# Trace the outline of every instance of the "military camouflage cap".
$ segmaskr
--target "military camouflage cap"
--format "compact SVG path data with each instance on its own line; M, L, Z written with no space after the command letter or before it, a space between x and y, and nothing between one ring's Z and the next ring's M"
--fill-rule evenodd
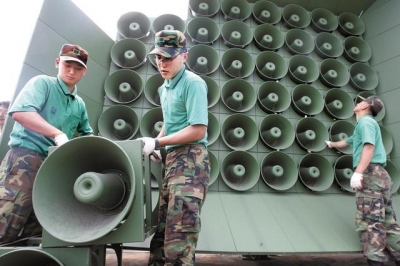
M157 54L169 58L173 57L181 53L187 52L186 43L186 39L185 35L181 32L177 30L163 30L156 33L155 38L155 48L148 54Z
M370 107L372 114L374 117L382 110L384 105L380 98L378 96L374 95L365 98L361 96L357 96L361 99L366 102L370 105Z

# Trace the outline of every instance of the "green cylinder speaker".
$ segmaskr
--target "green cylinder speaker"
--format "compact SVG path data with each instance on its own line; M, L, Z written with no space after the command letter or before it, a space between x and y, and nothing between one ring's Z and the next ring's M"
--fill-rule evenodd
M210 108L216 105L218 102L220 98L220 91L218 83L213 79L208 76L204 76L204 75L200 77L206 82L207 87L208 91L207 89L208 108Z
M138 131L139 127L139 120L137 115L135 111L131 108L127 106L123 105L114 105L104 111L100 116L98 122L98 127L100 135L108 139L113 140L126 140L131 139L135 136Z
M374 70L369 66L368 65L363 63L358 62L353 64L352 64L349 69L350 75L350 84L356 89L360 91L370 91L375 89L378 85L378 76L375 70Z
M232 20L223 24L221 28L221 36L225 45L230 48L244 48L250 44L252 42L253 38L253 33L249 25L239 20Z
M189 50L189 56L186 62L187 67L193 72L199 75L207 75L211 74L217 70L220 64L220 61L218 53L215 49L210 46L203 44L199 44L192 46Z
M301 158L298 167L299 176L302 183L309 189L313 191L320 192L324 191L330 188L334 181L334 172L331 165L327 159L323 155L317 154L307 154Z
M282 15L282 13L279 7L274 3L269 1L263 0L254 3L252 9L252 14L255 21L259 24L269 24L274 25L278 23L281 19Z
M229 76L233 78L245 78L249 76L253 73L255 67L255 63L252 57L249 53L242 49L238 48L230 48L223 53L221 60L221 65L225 73Z
M375 95L375 94L369 91L363 91L359 93L358 93L354 100L355 105L363 100L358 96L360 96L364 98L368 98L370 96ZM385 105L384 105L382 109L374 118L375 120L379 122L380 121L384 118L386 112Z
M303 29L310 25L311 21L311 17L307 10L301 6L296 4L288 4L283 8L282 13L282 18L284 26L285 26L290 29L294 28Z
M261 84L258 90L258 102L261 109L268 113L280 113L286 110L290 107L291 99L289 91L280 83L272 81L268 81Z
M211 0L189 0L189 8L193 17L210 17L210 18L216 15L220 10L220 3L219 1Z
M218 159L214 153L212 151L208 150L208 152L210 159L211 168L210 177L209 186L213 184L217 179L220 171L220 167Z
M208 145L212 145L219 137L220 133L220 126L219 122L217 118L213 113L209 112L208 113L208 128L207 126Z
M261 168L260 170L262 179L267 185L275 190L279 191L283 191L287 190L291 188L295 185L298 177L298 170L294 161L289 155L283 152L278 151L274 151L264 156L261 162Z
M299 54L306 55L312 52L313 51L315 46L313 38L308 33L303 30L295 28L296 29L291 29L286 33L285 40L286 46L288 51L293 55Z
M348 36L344 41L344 51L343 55L348 61L352 63L359 62L367 62L372 56L372 51L369 45L362 39L358 37L352 36Z
M282 33L279 29L272 25L268 24L262 24L257 26L254 30L254 43L259 50L264 51L268 50L275 51L279 50L284 44L284 38Z
M261 121L259 127L259 132L261 141L268 147L274 150L283 150L289 147L293 144L295 137L294 128L292 124L288 119L281 115L277 114L272 114L264 117Z
M314 60L309 57L305 55L294 55L294 56L290 58L289 63L288 73L291 80L298 84L309 84L317 80L319 76L319 69L317 65L314 61Z
M143 83L142 79L139 74L132 70L128 69L120 69L110 74L107 78L104 85L105 93L108 98L114 102L124 104L132 102L139 98L143 90Z
M147 37L150 33L150 29L151 23L149 18L144 14L140 12L127 12L120 17L117 24L118 33L124 38L143 39L141 38Z
M281 79L286 75L288 70L288 66L285 60L282 56L275 52L271 51L263 51L257 55L255 65L258 74L260 78L266 81L277 81Z
M20 248L22 249L13 250L6 253L0 256L0 264L6 266L6 265L25 266L64 266L64 264L57 259L57 258L50 254L40 249L26 248Z
M398 169L394 163L388 160L387 160L385 168L391 179L392 183L391 190L391 194L393 194L397 193L400 187L400 174Z
M300 84L295 86L292 92L292 105L295 112L302 116L313 116L318 114L323 111L324 105L324 100L320 92L314 87L310 85L306 84Z
M223 86L221 90L221 99L225 106L232 111L237 112L244 112L248 111L255 106L257 100L257 96L252 84L245 80L236 78L235 79L231 79L226 82Z
M347 68L344 64L337 60L329 58L327 58L322 61L320 65L320 79L323 84L330 88L339 88L344 86L349 82L350 76L349 72Z
M379 125L382 137L383 144L386 152L386 154L390 154L393 148L394 142L393 143L393 138L391 134L384 126L380 125Z
M330 33L337 29L339 22L338 23L338 18L330 11L326 9L322 8L316 8L312 10L311 15L311 26L315 31L319 33L322 32L330 32Z
M310 117L305 117L298 121L296 128L296 139L300 147L308 152L319 152L323 150L326 146L325 142L329 137L328 131L325 125L321 121L316 118Z
M220 30L217 23L213 20L207 17L198 17L189 21L187 27L187 32L190 38L194 44L201 44L212 45L219 38L220 34Z
M341 155L335 162L333 167L335 175L335 179L338 184L342 190L355 193L355 190L352 189L350 185L350 181L353 174L353 166L352 162L353 160L352 155Z
M158 91L159 87L163 85L164 81L164 79L159 72L151 76L150 77L146 82L144 88L144 93L145 97L152 105L159 106L161 105L159 96Z
M324 102L325 106L325 110L328 115L334 119L347 119L353 116L354 114L353 110L355 105L351 97L348 93L343 90L339 89L333 89L326 92L325 96L325 100Z
M164 14L155 18L152 24L152 30L154 34L162 30L176 30L180 31L183 33L187 32L186 31L186 25L184 21L178 16L173 14Z
M232 151L225 156L222 160L220 170L222 178L226 185L232 189L238 191L245 191L250 189L256 185L258 181L260 174L260 167L256 159L249 153L245 151Z
M258 128L256 122L250 117L244 114L233 114L226 118L223 122L221 126L221 136L224 142L230 149L235 150L242 150L242 151L251 149L258 141Z
M252 11L251 8L250 4L245 0L222 0L221 5L221 10L225 20L238 20L243 21L250 17Z
M323 59L330 58L336 58L342 55L344 50L342 43L336 36L330 33L324 32L320 32L315 38L315 51L319 57Z
M334 142L345 140L349 137L353 135L355 127L353 124L348 121L343 120L339 120L332 123L329 129L330 140ZM353 147L350 146L343 148L336 148L336 150L340 152L342 154L352 154L353 152L352 148Z
M147 60L147 52L145 44L141 41L133 38L129 38L127 39L123 39L117 42L112 46L110 54L112 60L117 66L121 68L136 69L140 68Z
M343 12L338 16L339 25L338 29L341 34L346 37L351 36L358 36L362 35L365 31L365 25L361 18L354 14L349 12Z
M153 138L157 137L161 130L163 126L163 116L161 107L157 107L147 111L147 112L143 114L140 124L140 132L143 137L153 137Z

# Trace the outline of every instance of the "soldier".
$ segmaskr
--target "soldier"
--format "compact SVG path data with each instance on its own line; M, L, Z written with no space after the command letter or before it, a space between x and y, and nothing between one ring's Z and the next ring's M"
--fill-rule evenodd
M6 117L7 112L10 104L10 101L1 101L0 104L0 137L2 134Z

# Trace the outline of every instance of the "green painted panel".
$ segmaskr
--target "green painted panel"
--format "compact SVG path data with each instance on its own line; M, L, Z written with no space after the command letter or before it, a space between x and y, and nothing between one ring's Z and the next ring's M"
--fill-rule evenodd
M400 64L400 57L392 57L390 59L378 64L373 66L373 69L377 72L379 80L378 85L376 90L381 94L390 91L394 90L399 88L400 80L400 75L393 75L393 69L397 69ZM390 110L390 106L387 104L389 107Z
M398 111L399 113L398 103L398 99L400 95L400 88L397 88L397 89L381 94L380 95L385 104L385 115L383 119L384 125L389 124L397 123L400 121L399 118ZM398 134L391 134L394 136L398 136Z
M398 36L400 36L400 27L395 27L388 31L384 32L376 37L372 38L367 42L371 48L373 55L370 61L371 67L381 63L400 55L400 48L398 44Z

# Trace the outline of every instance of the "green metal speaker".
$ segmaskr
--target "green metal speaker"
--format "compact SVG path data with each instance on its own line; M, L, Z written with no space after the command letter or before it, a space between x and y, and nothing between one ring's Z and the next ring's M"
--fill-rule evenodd
M295 55L289 59L289 69L288 73L291 80L298 84L309 84L317 80L319 76L319 69L316 63L309 57L305 55Z
M231 79L226 82L223 86L221 90L221 99L225 106L229 109L235 112L244 112L248 111L255 106L257 100L257 96L252 84L245 80L236 78L237 79Z
M10 251L0 256L0 264L6 266L6 265L25 266L64 266L64 264L54 256L40 249L26 248L21 248L17 250Z
M157 137L161 130L163 125L163 116L161 107L157 107L147 111L147 112L143 114L140 124L140 132L143 137L153 137L153 138Z
M250 17L252 11L251 8L250 4L245 0L222 0L221 5L221 10L225 20L238 20L243 21Z
M164 79L159 72L150 76L150 77L146 82L144 88L144 94L146 99L152 104L156 106L160 106L161 105L159 96L158 92L158 88L163 85L164 81Z
M124 104L132 102L139 98L142 93L143 89L143 83L142 79L139 74L132 70L128 69L120 69L110 74L107 78L104 84L105 93L108 98L114 102Z
M186 62L187 67L193 72L199 75L208 75L216 71L220 65L220 61L218 53L215 49L210 46L203 44L198 44L193 46L189 50L189 56Z
M348 121L342 120L338 120L340 121L336 121L330 126L329 130L330 140L334 142L345 140L350 136L353 135L355 127L353 124ZM352 148L353 147L350 146L343 148L336 148L336 150L340 152L342 154L352 154L353 152Z
M252 42L253 38L253 33L249 25L239 20L232 20L223 24L221 28L221 36L225 45L230 48L244 48L250 44Z
M272 25L268 24L262 24L257 26L254 30L254 43L259 50L263 51L267 50L276 51L280 49L283 46L284 42L284 38L282 33L279 29Z
M154 55L148 55L148 58L153 68L157 71L158 71L158 67L156 62L155 57ZM154 43L152 46L151 44L149 51L152 51L155 47Z
M258 128L256 122L250 117L244 114L233 114L228 117L222 122L221 129L221 136L224 142L230 149L235 150L241 150L243 151L251 149L258 141Z
M211 45L219 38L220 34L220 30L217 23L213 20L207 17L200 17L192 19L188 22L187 29L188 34L190 38L194 44L202 44Z
M324 191L330 188L334 181L334 172L331 165L327 159L323 156L319 154L308 154L303 156L299 163L298 170L300 179L303 184L309 189L313 191L320 192Z
M151 23L149 18L144 14L140 12L127 12L120 17L117 24L118 33L124 38L128 38L141 39L148 36L150 33L150 29Z
M308 152L319 152L323 150L326 146L325 142L329 137L328 131L326 127L319 119L311 117L306 117L299 120L296 126L296 140L300 147Z
M208 113L208 125L207 129L208 141L208 145L212 145L219 137L220 133L220 126L219 122L217 118L213 113L209 112Z
M368 98L369 96L376 95L373 92L369 91L363 91L359 93L358 93L354 100L355 105L363 100L357 96L360 96L364 98ZM377 116L373 118L378 122L382 120L385 116L386 112L386 109L385 104L382 109L377 115Z
M292 55L301 54L306 55L312 52L313 51L315 46L313 38L308 33L303 30L299 29L295 28L297 29L291 29L286 33L285 40L286 45L287 49Z
M202 79L206 82L207 86L207 92L208 108L210 108L216 105L218 102L220 98L220 91L218 83L213 79L207 76L201 76Z
M211 0L189 0L189 8L193 17L210 17L210 18L216 15L220 10L220 3L219 1Z
M355 105L351 97L348 93L343 90L339 89L332 89L327 91L325 95L325 100L324 102L325 106L325 110L328 115L334 119L347 119L353 116L354 114L353 110Z
M386 154L390 154L392 150L394 145L393 138L391 134L384 126L380 125L379 125L382 137L383 144L386 152Z
M292 124L288 119L281 115L277 114L272 114L264 117L261 121L259 125L259 132L261 141L268 147L274 150L283 150L289 147L293 144L295 137L294 128Z
M385 168L389 175L391 179L392 183L391 190L391 194L393 194L397 193L400 187L400 174L398 169L394 163L389 160L387 160Z
M324 32L320 32L315 38L315 51L319 57L323 59L330 58L336 58L342 55L344 50L342 42L334 35L330 33Z
M245 78L249 76L253 73L255 67L255 63L252 57L249 53L242 49L238 48L229 48L222 56L221 61L221 65L225 73L229 76L233 78Z
M255 64L257 72L260 78L266 81L276 81L282 79L286 75L288 70L288 66L285 60L282 56L275 52L271 51L263 51L257 55Z
M372 51L369 45L362 39L358 37L352 36L348 36L344 41L344 51L343 55L348 61L352 63L359 62L367 62L372 56Z
M164 14L155 18L152 24L152 29L153 33L157 33L158 31L165 30L176 30L180 31L183 33L187 32L186 31L186 25L184 21L178 16L173 14Z
M353 174L352 155L342 155L335 161L333 169L334 169L335 177L336 181L341 188L342 190L354 193L355 191L351 188L350 183L351 178Z
M312 10L311 15L311 27L317 32L330 32L330 33L337 29L339 22L338 23L338 18L330 11L326 9L322 8L316 8Z
M354 14L349 12L343 12L338 16L339 25L338 29L341 34L346 37L351 36L358 36L362 35L365 31L365 25L361 18Z
M375 89L378 85L379 80L376 71L366 64L358 62L353 64L352 64L349 69L350 75L350 84L356 89L360 91L370 91Z
M210 178L209 186L211 186L217 179L220 171L220 167L219 162L216 156L212 151L208 150L208 155L209 153L211 167Z
M265 23L273 25L277 24L281 19L282 15L282 13L279 7L274 3L269 1L263 0L254 3L252 9L252 14L255 21L259 24L265 24Z
M323 60L320 65L320 79L323 84L330 88L339 88L344 86L348 83L350 79L350 75L349 72L347 68L344 64L339 61L334 59L329 58Z
M141 67L145 63L147 59L147 50L145 45L142 41L132 38L128 38L130 39L125 39L118 41L112 46L110 54L112 60L118 67L122 68L137 69Z
M223 181L232 189L238 191L245 191L250 189L256 185L258 181L260 174L260 167L255 157L254 157L249 153L245 151L232 151L225 156L222 160L220 170Z
M292 92L292 105L295 112L302 116L313 116L318 114L323 111L324 105L324 100L320 92L314 87L310 85L306 84L302 84L295 86Z
M294 161L289 155L283 152L278 151L274 151L264 156L261 162L261 176L263 180L267 185L275 190L280 191L284 191L289 189L293 187L297 181L298 175L298 170Z
M98 127L100 135L111 140L126 140L131 139L135 136L138 131L139 127L139 120L137 115L135 111L131 108L127 106L123 105L114 105L104 111L100 116L98 122Z
M271 81L268 81L261 84L258 90L258 102L261 109L268 113L280 113L288 109L291 103L291 99L289 91L280 83L275 82Z
M288 28L290 29L295 28L303 29L310 25L311 21L311 17L307 10L301 6L296 4L288 4L283 8L282 15L283 24Z

